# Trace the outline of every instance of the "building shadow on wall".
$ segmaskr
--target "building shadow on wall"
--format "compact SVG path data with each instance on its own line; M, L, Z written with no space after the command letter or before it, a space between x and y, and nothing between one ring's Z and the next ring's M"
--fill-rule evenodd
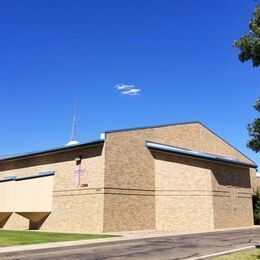
M12 214L13 213L0 213L0 228L3 228L4 226L5 225Z
M50 214L52 212L17 212L15 213L23 217L29 221L29 224L28 229L31 230L36 230L40 229L43 224L46 220Z
M42 218L40 220L34 221L31 220L26 217L25 217L21 214L17 214L23 216L25 219L29 220L29 224L28 229L31 230L37 230L41 228L41 227L44 223L50 214L49 212L47 215L46 215ZM0 213L0 228L4 228L4 227L13 213ZM18 213L14 213L16 214Z
M251 187L250 173L249 169L246 168L229 166L230 167L223 167L215 168L215 166L212 170L212 173L218 185L224 186L244 188L250 189Z
M150 151L154 159L177 163L192 166L211 170L212 174L216 181L218 185L223 186L233 186L241 188L246 188L250 189L251 187L250 172L249 168L245 168L237 166L215 162L190 158L182 156L176 155L160 152L154 151Z
M29 230L39 230L46 220L50 214L48 214L48 215L44 217L44 218L37 222L34 222L30 220L29 223Z

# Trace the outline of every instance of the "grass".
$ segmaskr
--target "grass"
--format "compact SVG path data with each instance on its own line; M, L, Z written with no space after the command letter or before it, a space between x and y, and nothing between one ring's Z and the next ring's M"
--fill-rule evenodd
M229 255L214 258L214 260L253 260L260 259L260 249L256 249L254 250L246 251Z
M16 231L0 230L0 247L14 246L23 245L37 244L46 243L57 242L68 241L83 240L92 239L103 238L116 237L111 235L97 234L85 234L63 233L59 233L31 231Z

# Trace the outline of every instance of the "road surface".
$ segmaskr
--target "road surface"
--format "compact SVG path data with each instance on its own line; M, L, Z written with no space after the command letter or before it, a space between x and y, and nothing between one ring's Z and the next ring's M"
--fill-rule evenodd
M36 260L63 259L70 260L74 259L95 260L103 259L110 260L120 260L125 259L138 260L142 259L157 260L174 260L187 259L234 249L254 245L260 242L260 228L256 229L229 231L214 233L195 234L189 235L154 238L145 239L140 241L130 241L119 244L94 246L83 248L81 247L77 248L76 246L72 248L64 250L57 249L49 252L47 251L39 253L31 252L24 254L17 254L4 259L24 259Z

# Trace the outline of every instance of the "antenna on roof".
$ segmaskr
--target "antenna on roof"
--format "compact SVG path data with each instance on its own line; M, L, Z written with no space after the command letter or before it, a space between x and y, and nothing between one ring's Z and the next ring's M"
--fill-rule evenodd
M77 107L76 102L74 102L73 107L73 117L72 124L71 133L71 137L70 141L66 144L66 146L71 145L75 145L80 143L76 140L76 109Z

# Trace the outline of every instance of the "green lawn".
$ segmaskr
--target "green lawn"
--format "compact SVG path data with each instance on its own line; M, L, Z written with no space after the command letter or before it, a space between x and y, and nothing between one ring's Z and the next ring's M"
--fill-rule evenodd
M260 249L254 249L256 250L252 250L238 253L230 255L223 256L221 257L217 257L213 259L216 260L253 260L260 259Z
M45 232L31 231L14 231L0 230L0 247L14 246L21 245L37 244L55 242L68 241L82 240L91 239L101 238L116 237L111 235L95 234L80 234L58 233Z

